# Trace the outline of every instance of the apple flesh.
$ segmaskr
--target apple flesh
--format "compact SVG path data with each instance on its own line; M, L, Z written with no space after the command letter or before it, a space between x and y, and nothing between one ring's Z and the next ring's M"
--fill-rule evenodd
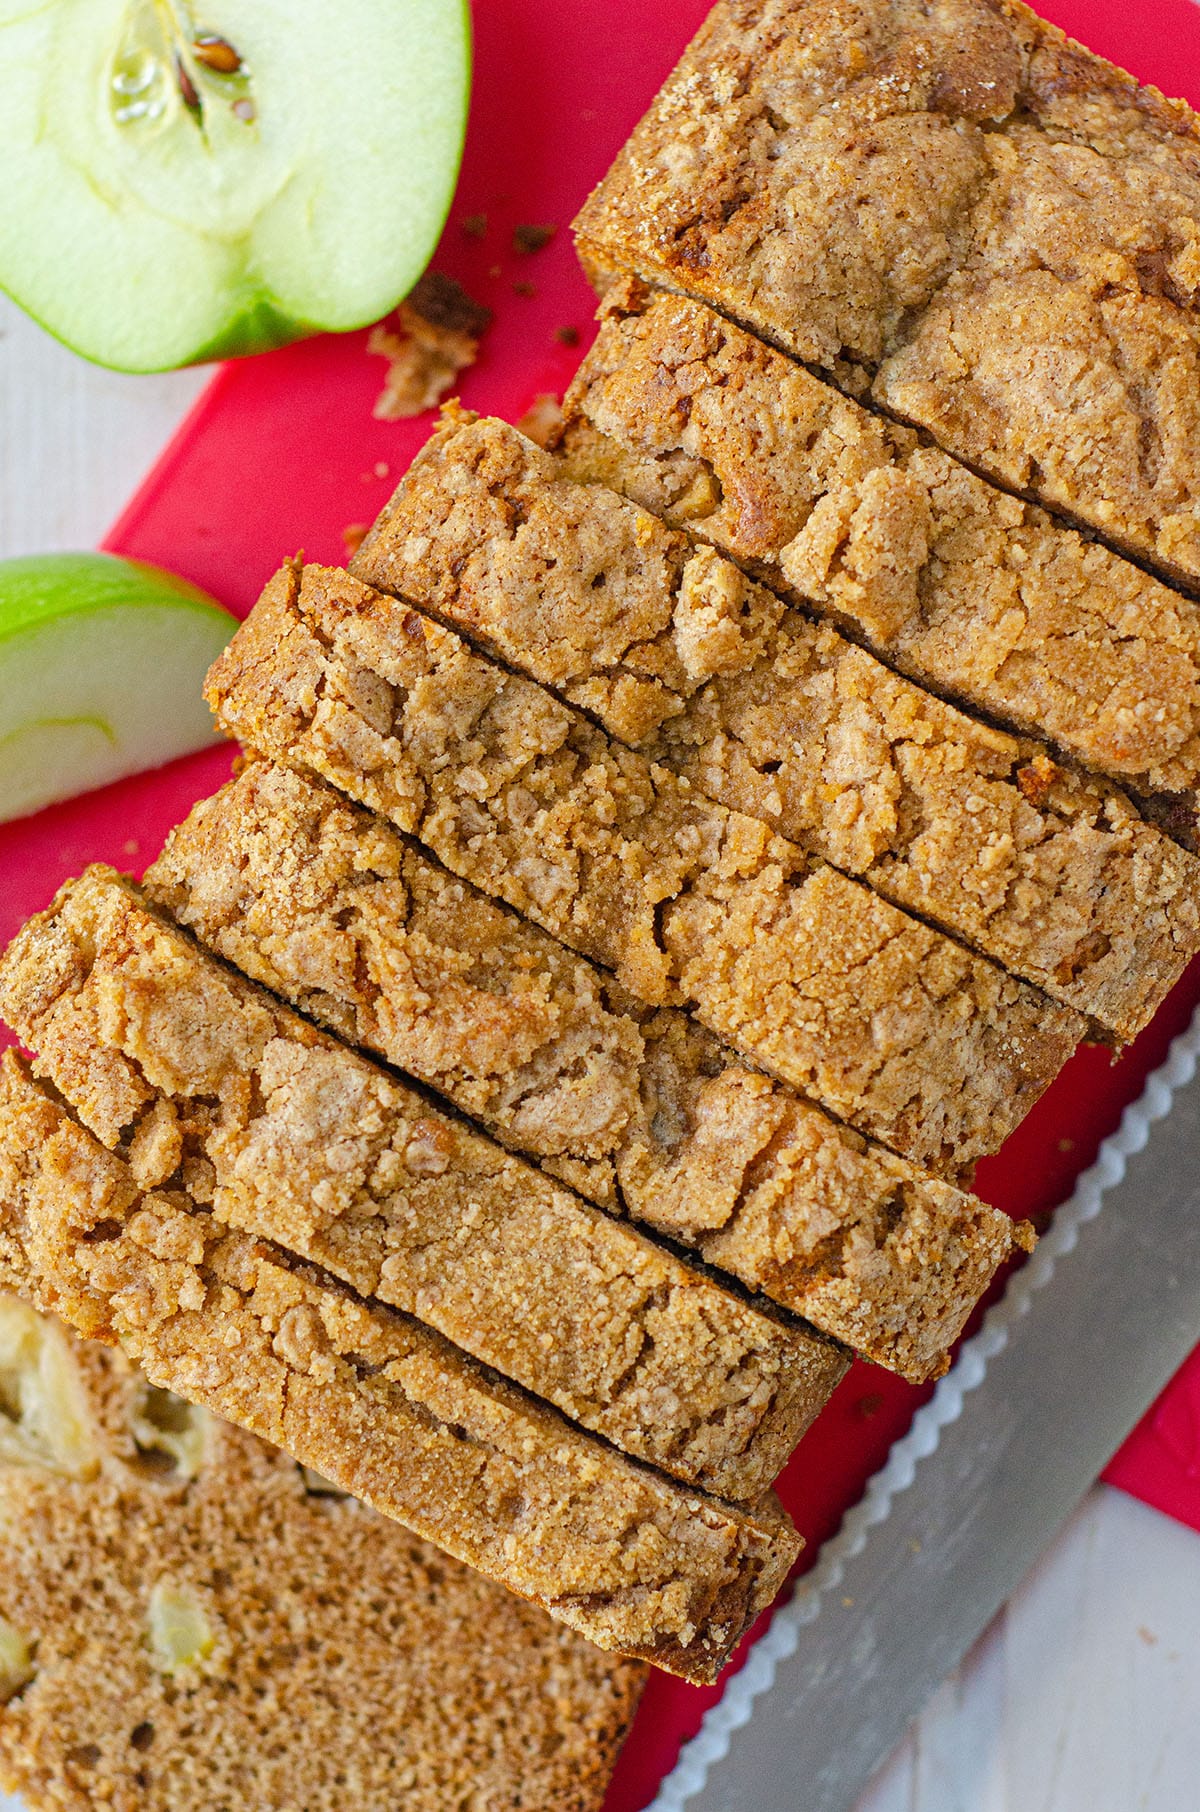
M200 692L206 670L236 630L236 621L201 591L161 569L101 554L63 554L0 561L0 822L213 743L217 736Z
M0 159L6 196L0 214L0 287L61 340L98 363L130 371L156 370L273 347L315 331L351 329L375 321L407 293L428 262L452 199L462 147L470 80L470 34L465 0L179 0L0 0Z

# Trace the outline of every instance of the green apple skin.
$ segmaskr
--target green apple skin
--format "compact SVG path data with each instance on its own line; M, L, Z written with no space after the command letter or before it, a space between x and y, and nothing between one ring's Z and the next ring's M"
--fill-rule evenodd
M0 561L0 823L211 744L218 739L201 692L204 674L237 628L235 619L195 586L158 568L102 554L61 554Z
M5 172L6 204L0 211L0 288L69 348L111 369L142 373L266 350L318 332L357 329L383 316L406 294L429 262L453 198L465 132L472 67L468 0L340 0L334 9L311 0L0 0L0 166ZM190 108L177 81L177 50L201 34L236 47L240 73L227 78L191 64L199 101ZM115 82L133 83L137 94L114 93Z

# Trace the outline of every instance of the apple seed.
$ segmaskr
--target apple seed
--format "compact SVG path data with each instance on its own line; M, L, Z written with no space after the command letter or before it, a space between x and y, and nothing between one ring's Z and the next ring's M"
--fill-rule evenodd
M242 66L242 58L228 41L214 34L203 33L196 36L192 48L196 60L212 71L229 75L238 73Z
M181 58L176 54L174 65L177 84L185 106L189 112L198 119L202 116L202 107L200 97L188 71Z

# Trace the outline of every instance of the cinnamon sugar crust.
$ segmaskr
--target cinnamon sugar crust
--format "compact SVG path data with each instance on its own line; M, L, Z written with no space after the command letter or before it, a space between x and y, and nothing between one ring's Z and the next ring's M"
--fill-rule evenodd
M598 338L568 393L560 456L576 476L598 479L733 559L783 596L833 621L912 679L1019 732L1045 739L1068 760L1116 780L1173 836L1195 848L1200 794L1200 606L1032 506L999 491L936 448L864 410L773 349L692 300L658 296L631 282L611 291Z
M733 1500L754 1502L766 1490L846 1370L845 1355L828 1341L744 1301L627 1225L583 1203L566 1188L430 1105L424 1096L289 1012L152 913L132 886L97 867L63 889L49 910L27 923L0 964L0 1009L37 1056L34 1063L108 1147L126 1150L141 1186L156 1189L185 1172L189 1192L227 1223L320 1265L358 1292L413 1316L627 1452Z
M690 1003L711 1031L851 1124L928 1167L963 1171L1017 1125L1087 1030L1085 1021L771 833L764 824L707 801L686 783L610 740L587 720L528 680L500 669L416 611L332 569L287 567L276 578L209 675L209 698L226 730L280 762L314 770L428 845L444 864L615 973L647 1005Z
M699 546L602 483L610 458L577 437L568 469L501 421L452 415L411 466L353 563L366 582L421 603L494 654L595 715L610 732L685 777L710 798L753 816L1093 1019L1105 1037L1125 1043L1143 1028L1200 946L1200 862L1143 821L1116 788L1063 769L1041 746L982 725L891 670L829 626L812 622L706 545ZM649 381L660 401L666 393L661 349ZM631 360L621 359L617 382L632 385Z
M971 1308L1021 1235L1007 1216L858 1137L769 1077L750 1068L677 1008L646 1008L603 971L443 869L418 847L311 776L253 761L216 796L197 805L144 877L147 894L225 958L353 1043L370 1048L440 1091L512 1149L525 1152L597 1204L661 1231L868 1357L918 1382L941 1373Z
M741 1633L777 1594L801 1545L780 1507L770 1498L752 1513L697 1494L622 1456L473 1361L420 1323L357 1297L326 1274L217 1221L174 1177L167 1188L143 1190L126 1155L108 1150L11 1051L0 1057L0 1287L17 1290L84 1336L119 1343L150 1381L270 1442L338 1487L526 1599L596 1644L701 1682L715 1679Z
M620 268L705 299L770 341L932 432L944 447L1014 488L1037 496L1191 585L1200 577L1200 141L1195 114L1091 54L1012 0L721 0L577 221L582 253L601 276Z

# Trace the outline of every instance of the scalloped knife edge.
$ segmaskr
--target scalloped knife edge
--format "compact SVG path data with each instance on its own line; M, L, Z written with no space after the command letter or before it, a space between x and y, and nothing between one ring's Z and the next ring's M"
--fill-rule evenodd
M652 1812L848 1812L903 1732L1056 1535L1110 1457L1200 1339L1200 1008L1053 1219L1033 1257L1018 1274L819 1556L661 1785Z

